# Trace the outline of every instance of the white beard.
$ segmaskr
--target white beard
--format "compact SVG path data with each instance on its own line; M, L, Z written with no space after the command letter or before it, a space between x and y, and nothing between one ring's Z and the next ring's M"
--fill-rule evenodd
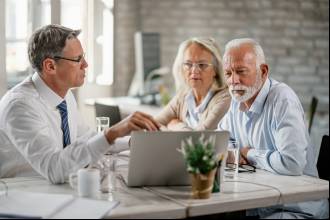
M229 87L229 91L233 99L234 99L238 102L245 102L252 98L261 88L262 86L262 82L261 71L258 71L256 81L253 86L250 87L242 85L230 85ZM244 91L244 94L242 95L238 94L240 93L235 92L235 90L239 90Z

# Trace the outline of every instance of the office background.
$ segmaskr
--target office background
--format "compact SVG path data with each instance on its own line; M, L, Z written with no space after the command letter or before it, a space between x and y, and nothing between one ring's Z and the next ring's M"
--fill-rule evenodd
M113 95L125 95L129 87L134 71L134 48L133 35L135 31L158 32L161 36L161 59L162 65L171 67L180 43L187 38L194 36L213 36L223 49L226 42L233 38L242 37L252 37L257 39L263 47L270 67L270 76L291 86L298 95L307 113L313 95L318 98L319 102L311 136L315 145L319 145L321 136L329 133L329 4L328 0L213 0L167 0L163 1L153 0L117 0L115 6L115 72L113 90Z
M160 54L162 66L167 66L171 68L180 42L192 36L209 36L214 37L222 49L228 40L239 37L249 37L256 38L264 48L267 60L270 66L270 76L278 80L285 82L295 90L303 104L307 113L312 96L319 98L318 116L315 120L315 125L318 136L329 132L329 0L323 0L73 0L24 0L37 6L51 11L39 14L37 19L33 19L40 25L50 23L60 23L69 27L83 29L82 41L87 53L87 58L90 65L88 69L88 81L85 86L76 92L79 107L87 119L93 118L85 105L86 98L123 96L127 95L135 70L134 43L134 35L135 31L150 32L156 32L160 34ZM0 34L0 95L4 93L9 78L4 67L6 63L10 62L5 56L4 35ZM19 2L21 8L23 1L9 0L0 0L0 21L5 19L4 2L12 4ZM164 85L170 90L174 90L173 78L170 74L165 77ZM113 44L109 43L110 47L100 49L98 44L107 42L111 38ZM8 29L4 22L0 23L0 33ZM103 74L105 78L93 78L98 72ZM11 9L6 8L6 16L10 17ZM111 12L111 16L105 13L104 8ZM78 10L84 11L79 15ZM89 42L92 37L95 41ZM97 36L102 32L102 37Z
M191 36L213 36L223 49L226 42L232 38L243 37L252 37L257 39L264 48L267 60L270 65L271 76L290 85L298 94L302 101L308 103L312 95L319 97L324 103L329 104L329 0L323 0L213 0L164 0L117 0L115 10L115 37L116 41L115 52L115 82L113 91L113 95L126 95L134 70L134 48L133 35L135 31L156 32L161 33L161 57L162 65L171 66L174 60L179 43Z

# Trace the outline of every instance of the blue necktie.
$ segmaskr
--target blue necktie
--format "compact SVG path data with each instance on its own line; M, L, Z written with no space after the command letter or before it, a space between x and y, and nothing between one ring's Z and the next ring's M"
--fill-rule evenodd
M62 103L57 106L57 108L60 112L61 118L61 127L63 134L63 146L64 148L71 143L70 140L70 132L69 128L68 119L67 105L65 99Z

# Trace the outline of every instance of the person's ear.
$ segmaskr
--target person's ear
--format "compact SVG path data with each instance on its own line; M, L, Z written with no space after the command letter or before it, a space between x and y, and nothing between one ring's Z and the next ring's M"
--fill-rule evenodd
M50 58L46 58L42 63L43 68L43 72L48 74L52 75L56 74L56 64L55 60Z
M264 79L268 77L269 68L267 64L262 64L260 65L261 75L263 79Z

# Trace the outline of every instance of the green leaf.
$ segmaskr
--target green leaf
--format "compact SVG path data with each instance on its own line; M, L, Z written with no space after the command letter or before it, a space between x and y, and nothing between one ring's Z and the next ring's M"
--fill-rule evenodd
M188 172L193 173L200 173L205 174L209 172L214 169L217 165L217 158L215 154L215 138L214 136L210 136L210 138L205 140L205 136L201 136L198 140L199 141L193 142L193 141L192 137L190 137L186 140L181 142L181 150L178 151L182 153L187 165L187 168Z

